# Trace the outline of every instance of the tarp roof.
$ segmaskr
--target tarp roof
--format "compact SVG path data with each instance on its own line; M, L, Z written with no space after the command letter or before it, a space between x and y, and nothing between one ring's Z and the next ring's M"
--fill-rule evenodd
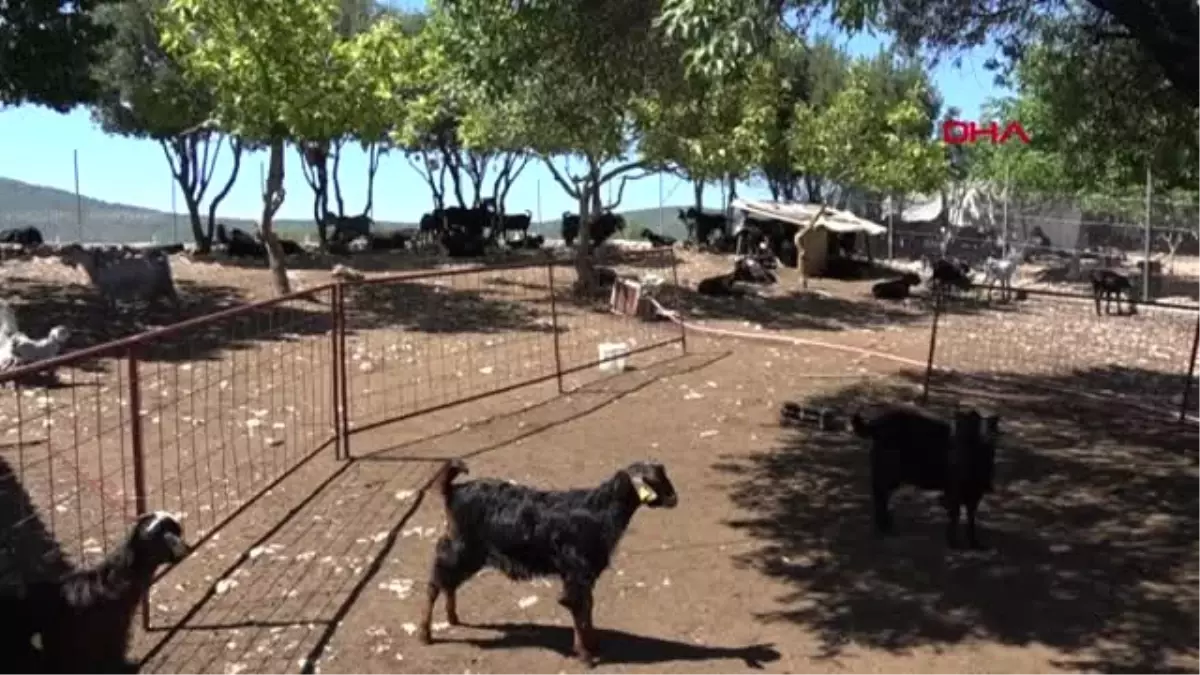
M787 202L776 202L736 199L731 203L732 207L757 216L793 223L801 227L808 227L821 208L818 204ZM880 235L887 232L887 228L843 210L827 208L816 225L838 233L865 232L870 235Z

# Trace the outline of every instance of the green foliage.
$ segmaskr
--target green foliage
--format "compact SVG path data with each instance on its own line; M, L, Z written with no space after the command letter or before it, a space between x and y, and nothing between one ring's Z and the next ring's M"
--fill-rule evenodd
M391 127L390 119L402 108L394 103L409 74L394 66L402 62L408 45L400 23L390 17L372 24L371 28L346 39L338 30L340 7L336 0L171 0L160 16L164 48L183 65L187 74L197 84L214 91L213 120L231 134L252 139L322 140L340 137L352 130L369 133Z
M925 103L929 96L922 82L914 84L907 92L881 107L884 97L873 87L870 63L859 63L852 68L845 88L836 94L823 110L802 102L796 106L794 132L790 138L790 150L797 166L828 181L886 192L930 191L944 184L947 164L943 150L930 137L931 120Z
M207 121L213 109L213 98L210 90L186 79L178 64L162 47L154 16L166 5L166 0L120 0L97 10L97 21L109 29L111 37L100 51L100 58L94 66L95 80L104 84L92 110L93 118L105 132L156 139L172 138Z
M583 155L600 164L628 156L638 133L631 112L638 101L655 96L658 86L680 72L677 53L670 51L651 26L657 9L654 3L626 0L603 3L570 3L536 2L515 6L506 0L473 0L441 4L431 25L441 63L447 66L437 73L469 112L496 105L500 112L482 114L476 123L464 123L459 132L466 147L484 146L501 126L487 120L521 121L525 141L521 144L544 156Z
M1045 31L1045 42L1029 52L1018 71L1022 101L1036 102L1039 118L1035 133L1043 139L1042 145L1061 155L1067 179L1075 188L1119 190L1125 186L1144 183L1147 168L1163 188L1195 187L1198 177L1200 135L1196 132L1200 123L1194 100L1186 100L1170 86L1158 66L1131 40L1097 40L1089 35L1088 25L1105 20L1096 11L1077 19L1063 19Z
M96 51L108 37L109 31L94 20L95 12L108 0L75 0L69 3L58 0L12 0L0 3L0 107L28 103L45 106L64 112L81 103L89 103L97 93L96 83L91 76L91 65L97 58Z

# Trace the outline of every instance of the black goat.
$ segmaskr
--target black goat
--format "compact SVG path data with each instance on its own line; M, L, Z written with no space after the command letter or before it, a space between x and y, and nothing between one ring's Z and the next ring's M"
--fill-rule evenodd
M182 526L174 517L163 513L149 513L139 518L124 543L94 567L72 572L55 581L39 581L0 595L0 613L9 624L5 639L31 646L19 656L28 660L19 672L82 673L114 673L137 672L137 666L125 660L134 613L146 596L158 567L183 560L189 549L183 538Z
M690 206L687 210L679 209L678 219L686 225L690 238L698 246L710 246L713 235L719 233L723 234L727 228L727 220L724 214L718 214L706 213Z
M626 223L623 217L606 210L598 216L593 216L590 222L589 233L590 244L592 249L598 247L619 231L624 231ZM562 236L568 246L572 246L579 235L580 227L580 220L578 215L564 212L562 223Z
M872 286L871 293L876 299L902 300L909 297L911 288L920 284L921 280L918 274L908 272L897 278L876 283Z
M399 231L394 231L381 234L371 234L369 237L370 246L371 250L383 251L400 250L406 250L410 237L407 233Z
M250 235L236 227L228 229L222 224L218 224L215 233L217 241L225 247L227 254L231 257L241 257L259 259L264 259L268 256L265 246Z
M509 232L520 232L523 239L526 235L532 223L532 212L527 211L523 214L509 215L507 214L498 218L497 234L504 240Z
M932 273L929 281L930 287L939 292L950 289L969 290L972 286L970 275L970 266L963 261L951 259L942 257L935 260L931 263Z
M485 256L488 241L481 232L466 229L451 225L442 235L441 242L448 256L452 258L472 258Z
M561 223L561 234L565 244L569 247L574 245L574 241L578 236L580 225L580 218L577 214L573 214L569 212L563 212Z
M717 275L701 280L697 286L697 292L703 295L719 297L734 295L736 291L734 274L728 274Z
M28 227L0 230L0 243L13 244L17 244L27 248L39 246L45 242L42 233L35 227L30 226Z
M983 495L992 490L995 455L995 438L999 431L999 415L984 416L972 409L956 411L951 422L935 418L915 408L894 406L869 420L856 412L850 423L856 435L871 440L870 459L874 521L878 531L885 533L892 529L892 520L888 505L892 492L906 483L921 490L941 492L941 502L948 515L946 535L950 547L959 546L958 529L962 507L966 509L968 546L980 548L976 530L976 513Z
M430 643L433 608L440 593L445 593L447 622L459 625L455 591L485 566L496 569L515 581L539 577L560 576L564 586L558 602L572 614L575 654L586 663L594 662L593 617L593 587L606 568L634 513L640 506L674 508L679 500L662 464L647 462L632 463L595 488L549 492L494 479L481 479L453 484L453 478L468 471L461 460L450 460L433 482L445 510L448 531L438 540L423 616L417 634L422 643Z
M676 243L676 239L672 237L664 235L659 235L647 228L642 229L641 236L646 240L654 247L672 247Z
M1115 296L1117 308L1117 315L1121 314L1121 295L1125 294L1130 316L1137 313L1133 297L1133 285L1129 278L1111 270L1103 269L1091 270L1090 276L1097 317L1101 315L1101 296L1105 301L1104 314L1111 314L1111 302Z

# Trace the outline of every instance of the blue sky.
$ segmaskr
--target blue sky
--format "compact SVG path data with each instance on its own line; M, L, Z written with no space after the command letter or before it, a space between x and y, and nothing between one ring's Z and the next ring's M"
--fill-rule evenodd
M178 210L184 210L160 147L155 142L127 139L102 133L91 121L88 111L81 109L66 115L27 106L0 110L0 176L67 190L74 190L73 155L78 152L80 191L84 196L171 212L174 193ZM432 206L428 189L400 152L383 157L376 179L374 215L377 220L414 222ZM947 105L959 106L965 119L978 119L982 103L1001 94L982 65L992 50L980 50L964 55L959 64L943 63L933 71L933 78ZM574 204L538 160L530 164L509 193L508 212L532 211L537 218L554 219L565 210L574 210ZM261 210L260 172L265 156L260 152L243 158L241 174L218 212L227 217L256 219ZM287 197L278 217L303 219L312 217L312 194L303 177L295 150L288 150L286 170ZM358 213L366 202L366 157L356 146L343 152L341 179L348 213ZM660 204L660 179L652 177L627 184L620 210L656 207ZM668 175L661 180L662 204L690 204L691 186ZM883 43L873 36L861 35L841 40L852 54L874 55ZM227 152L218 163L214 183L225 180L232 165ZM720 189L710 187L705 194L705 206L720 206ZM742 185L738 190L743 197L765 196L765 189Z

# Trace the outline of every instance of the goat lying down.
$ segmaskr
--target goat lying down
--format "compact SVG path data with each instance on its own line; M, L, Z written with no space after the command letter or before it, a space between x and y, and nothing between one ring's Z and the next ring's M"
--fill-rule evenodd
M871 440L870 463L875 526L880 533L888 533L893 526L888 502L892 493L904 484L926 491L938 491L948 517L946 536L950 547L959 546L958 527L963 506L966 510L968 544L973 548L980 548L976 530L976 513L983 496L992 491L996 437L999 432L999 415L985 416L972 409L958 410L948 422L915 408L894 406L868 419L858 412L850 420L855 435Z
M593 586L609 564L613 553L635 512L643 505L653 508L674 508L678 503L676 492L662 464L641 461L624 468L595 488L558 491L545 491L494 479L481 479L454 484L452 479L468 470L460 460L450 460L435 479L434 486L444 505L448 529L437 543L427 600L417 634L422 643L430 643L432 614L438 595L445 592L447 622L459 625L455 591L485 566L495 568L513 580L526 580L537 577L559 576L564 584L558 603L571 612L574 629L574 651L583 662L593 664L595 644L592 635Z
M4 640L4 671L27 673L117 673L136 672L136 666L127 661L126 655L133 618L159 567L180 561L190 549L183 539L182 527L176 518L166 513L147 513L137 520L124 543L94 567L74 571L57 580L37 582L0 592L0 640Z

